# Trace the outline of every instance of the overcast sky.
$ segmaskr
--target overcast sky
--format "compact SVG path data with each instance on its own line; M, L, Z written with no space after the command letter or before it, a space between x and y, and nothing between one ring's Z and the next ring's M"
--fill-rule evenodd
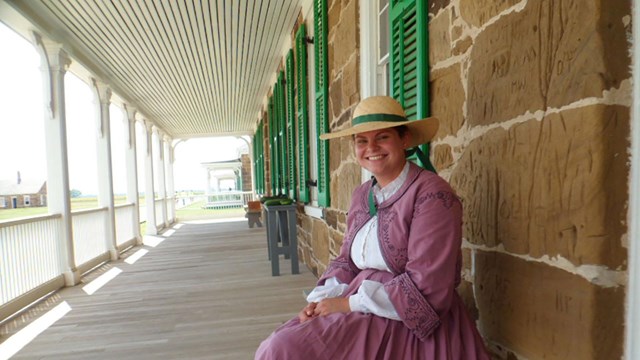
M0 60L0 135L0 179L16 179L19 170L23 180L46 181L46 162L44 140L44 102L42 98L42 79L39 56L32 45L0 22L0 42L5 50ZM65 78L68 155L71 188L80 190L84 194L95 194L97 186L96 152L88 149L95 149L95 116L93 95L88 85L68 72ZM238 149L246 143L234 137L191 139L176 146L174 169L175 189L204 189L207 175L200 165L201 162L221 161L237 158ZM124 160L124 126L122 109L112 104L110 109L111 117L114 193L125 193ZM144 163L139 162L140 183L144 185Z

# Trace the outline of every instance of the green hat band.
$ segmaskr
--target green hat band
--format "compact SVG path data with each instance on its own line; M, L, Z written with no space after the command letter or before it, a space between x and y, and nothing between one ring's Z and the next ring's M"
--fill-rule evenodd
M356 117L352 121L352 126L353 126L369 122L400 122L409 121L406 117L398 115L388 114L372 114L368 115L364 115Z

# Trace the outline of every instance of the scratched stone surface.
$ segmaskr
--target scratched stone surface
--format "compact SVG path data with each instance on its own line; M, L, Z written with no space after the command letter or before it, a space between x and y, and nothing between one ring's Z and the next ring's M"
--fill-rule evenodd
M568 359L593 360L621 358L624 321L624 288L603 288L589 282L583 278L560 269L536 262L523 260L506 254L478 251L475 258L476 267L475 292L480 319L480 329L483 335L530 359L564 360Z
M429 28L428 32L429 42L429 64L433 65L440 61L444 60L451 57L452 51L451 47L452 47L450 32L451 20L451 11L447 9L441 12L433 18L429 18Z
M481 1L475 0L460 0L460 16L468 23L476 27L481 27L490 20L505 10L523 1L524 0L485 0Z
M455 64L444 69L437 70L432 72L430 85L431 97L431 115L439 118L439 128L435 138L437 139L442 138L448 135L455 135L460 129L463 124L464 120L462 111L464 106L465 98L461 74L460 64Z
M630 14L630 4L628 0L614 2L601 0L529 0L523 11L503 16L486 28L475 40L470 54L471 62L468 78L468 120L471 125L481 125L505 121L527 112L561 107L587 97L602 97L602 91L619 87L620 82L630 77L627 32L623 20L624 16Z
M465 214L464 223L464 235L470 242L493 247L502 244L507 252L530 255L535 258L560 255L577 265L584 264L605 265L612 269L626 268L626 250L621 245L621 238L626 232L628 174L627 155L629 127L629 108L622 106L596 105L549 115L541 121L531 120L512 127L507 131L501 128L495 129L476 139L468 146L452 172L450 182L463 201Z

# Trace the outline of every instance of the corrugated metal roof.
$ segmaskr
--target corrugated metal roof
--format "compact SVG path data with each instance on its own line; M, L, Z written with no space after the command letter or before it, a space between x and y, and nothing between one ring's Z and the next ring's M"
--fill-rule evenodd
M300 13L302 0L204 0L200 1L146 0L28 0L4 0L11 6L37 26L45 35L62 44L72 57L94 73L117 93L167 133L174 138L185 138L218 135L252 134L263 101L282 58L283 49L291 43L291 31Z

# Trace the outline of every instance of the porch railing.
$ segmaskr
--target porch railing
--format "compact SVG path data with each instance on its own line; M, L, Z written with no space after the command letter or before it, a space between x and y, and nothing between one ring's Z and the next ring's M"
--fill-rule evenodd
M165 200L166 199L155 199L154 202L155 206L156 224L157 228L160 229L164 227L165 223L165 221L163 209L163 204Z
M52 291L64 286L63 274L65 265L65 256L61 242L62 217L58 215L48 215L9 221L0 221L0 321L8 317L34 301Z
M75 260L76 264L94 263L97 262L94 266L103 261L98 261L98 259L108 257L108 251L109 251L107 235L108 208L99 208L98 209L82 210L73 212L72 217L73 237ZM78 266L79 270L82 267Z
M136 233L135 228L139 225L135 223L135 217L134 215L136 210L134 204L126 204L124 205L119 205L115 206L116 237L116 243L119 247L124 245L131 241L136 239Z
M64 270L62 247L60 243L61 215L50 215L41 217L25 218L20 220L0 222L0 305L6 304L37 287L50 281L62 275ZM0 311L0 321L3 317Z
M242 207L247 205L249 201L254 200L254 193L250 191L232 191L228 192L221 192L213 193L205 195L206 202L204 206L206 208L214 209L218 209L238 207Z
M110 260L110 239L108 239L108 208L103 208L73 211L71 216L74 259L68 259L66 252L67 245L62 232L62 216L58 214L41 216L5 221L0 221L0 322L47 294L65 286L64 273L75 267L81 275L102 263ZM121 250L134 243L139 225L134 220L135 204L115 206L115 234L117 247Z

